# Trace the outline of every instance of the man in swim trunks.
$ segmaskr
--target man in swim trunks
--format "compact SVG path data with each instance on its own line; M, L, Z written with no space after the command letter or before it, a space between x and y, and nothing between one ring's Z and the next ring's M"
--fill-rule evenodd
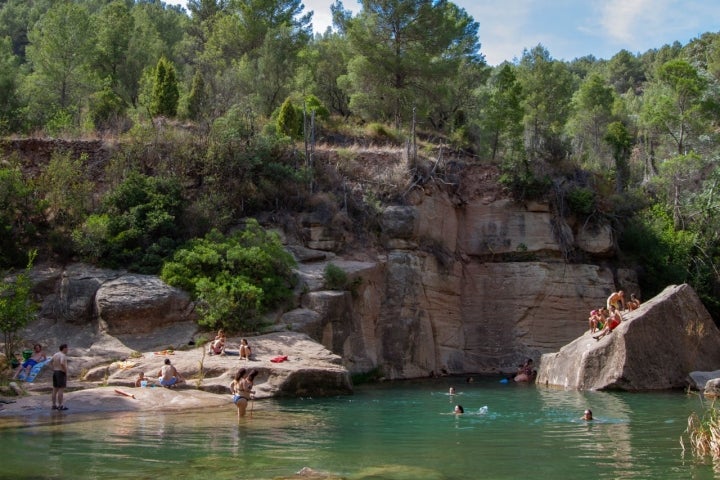
M184 381L176 369L171 363L170 359L166 358L162 367L158 374L158 382L161 386L168 387L172 387L178 383Z
M58 351L51 358L51 364L53 371L52 410L67 410L67 407L63 403L64 390L67 385L67 354L68 348L67 344L61 344Z
M30 358L23 362L16 372L13 378L18 378L19 375L24 369L26 377L28 375L34 366L46 359L46 355L42 350L42 346L39 344L35 344L33 348L33 352Z
M618 292L614 292L608 297L606 306L609 311L612 306L619 310L625 310L626 308L624 296L624 292L620 289Z

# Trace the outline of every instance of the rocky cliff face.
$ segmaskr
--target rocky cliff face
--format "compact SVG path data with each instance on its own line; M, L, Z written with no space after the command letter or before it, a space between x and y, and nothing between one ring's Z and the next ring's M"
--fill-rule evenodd
M616 271L593 264L569 264L564 259L569 251L580 251L594 259L614 255L614 241L610 227L582 228L554 216L547 204L518 204L495 195L469 193L462 199L437 191L429 195L417 194L408 206L391 206L383 214L384 255L362 262L350 262L330 256L301 264L300 270L313 291L304 295L302 307L283 316L281 323L310 335L344 358L346 367L355 372L378 368L387 378L410 378L436 374L485 373L513 371L526 356L538 359L544 353L556 350L586 331L588 311L604 305L608 295L619 288L639 293L634 272L627 270ZM329 261L363 280L355 296L322 290L322 270Z
M598 261L615 254L614 241L610 227L585 228L554 215L548 205L537 203L518 204L500 196L498 188L486 188L495 180L482 174L465 176L453 194L435 188L411 192L408 205L387 207L382 217L383 252L354 251L351 258L335 255L343 239L316 222L302 245L287 245L298 259L301 284L297 291L296 308L275 317L276 331L302 331L342 358L345 367L354 373L376 370L388 378L409 378L440 374L511 372L528 356L536 359L572 341L586 330L588 311L603 305L609 293L618 289L639 293L633 272L590 264L569 263L565 260L573 252ZM75 265L64 269L39 269L35 281L45 300L42 316L76 324L88 324L112 334L144 331L191 319L194 311L186 295L161 284L157 279ZM330 261L347 272L350 279L360 278L359 286L351 292L330 291L324 286L323 271Z

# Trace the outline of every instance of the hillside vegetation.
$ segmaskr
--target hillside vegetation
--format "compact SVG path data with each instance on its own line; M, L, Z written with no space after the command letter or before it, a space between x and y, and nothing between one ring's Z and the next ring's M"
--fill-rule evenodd
M338 2L333 7L335 29L313 37L310 18L299 0L189 0L189 13L155 0L4 1L0 2L0 132L6 137L0 146L0 269L25 266L31 249L39 250L39 260L80 261L156 274L178 249L214 230L228 234L243 218L257 217L262 224L279 224L302 237L302 218L352 232L354 241L373 243L383 205L403 202L409 190L430 183L452 190L463 167L486 167L509 196L548 199L562 215L574 215L589 223L610 223L618 234L622 263L637 265L646 297L668 284L689 282L716 318L720 318L719 287L718 145L720 105L720 33L706 33L685 45L675 43L637 54L622 50L607 61L590 57L558 62L543 45L530 46L516 63L487 67L478 42L479 21L451 2L365 0L355 17ZM47 140L27 150L24 138Z

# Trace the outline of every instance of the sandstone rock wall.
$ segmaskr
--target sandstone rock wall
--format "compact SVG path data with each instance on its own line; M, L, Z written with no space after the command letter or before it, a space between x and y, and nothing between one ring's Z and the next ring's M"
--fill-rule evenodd
M376 368L388 378L410 378L437 374L512 372L525 357L539 359L542 354L556 350L587 330L587 312L604 304L608 295L619 287L639 294L634 272L627 270L616 271L593 264L568 264L563 259L569 248L583 249L589 255L605 256L615 251L611 228L574 227L554 218L547 204L515 204L508 200L483 197L460 204L443 194L415 196L412 205L387 207L383 219L383 237L388 254L366 262L350 262L328 258L300 264L301 277L314 292L304 294L301 308L284 315L283 321L287 328L300 329L343 357L346 366L353 372L364 372ZM322 271L329 261L363 280L353 296L323 291Z
M430 195L413 195L411 205L388 207L382 220L385 252L353 252L353 259L337 257L331 250L344 243L318 223L306 246L288 245L300 264L296 308L277 316L275 330L303 332L343 359L344 366L354 374L376 369L387 378L409 378L440 374L511 372L526 356L536 359L565 345L587 329L587 312L604 304L608 295L618 288L638 293L633 272L588 264L568 264L564 259L570 250L586 248L585 254L603 257L614 251L611 228L586 229L555 219L548 204L518 204L491 196L458 200L437 192ZM68 323L90 325L113 334L148 331L192 319L193 307L187 296L153 278L74 265L62 271L50 270L38 276L38 288L45 292L44 315ZM350 292L331 291L324 284L323 270L330 261L345 271L351 280L360 279Z

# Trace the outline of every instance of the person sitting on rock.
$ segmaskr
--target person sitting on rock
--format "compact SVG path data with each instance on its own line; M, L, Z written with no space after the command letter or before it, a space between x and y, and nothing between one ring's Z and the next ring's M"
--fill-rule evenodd
M223 331L221 329L218 333L218 336L211 342L209 354L211 355L215 354L216 355L225 355L225 349L226 337Z
M239 353L240 359L243 359L250 360L252 353L251 347L249 345L247 339L243 338L242 340L241 338L241 343L239 349Z
M640 300L636 297L634 293L632 293L630 297L630 299L627 303L627 306L630 311L637 309L640 305Z
M620 313L615 307L611 307L610 312L610 316L608 319L607 324L603 329L599 335L592 337L597 340L610 333L622 322L622 318Z
M171 363L170 359L166 358L162 367L158 374L158 382L161 386L169 388L178 384L184 381L184 380L177 370Z
M17 379L21 372L25 371L26 377L30 372L34 366L43 361L47 358L45 353L44 353L40 344L35 344L33 347L33 352L30 357L21 364L15 373L13 378Z
M599 310L592 310L588 319L590 331L591 333L595 333L597 331L598 327L598 322L600 318L600 315Z
M535 376L537 372L533 367L533 360L529 357L524 364L519 366L518 372L514 378L515 382L530 382L534 381Z

